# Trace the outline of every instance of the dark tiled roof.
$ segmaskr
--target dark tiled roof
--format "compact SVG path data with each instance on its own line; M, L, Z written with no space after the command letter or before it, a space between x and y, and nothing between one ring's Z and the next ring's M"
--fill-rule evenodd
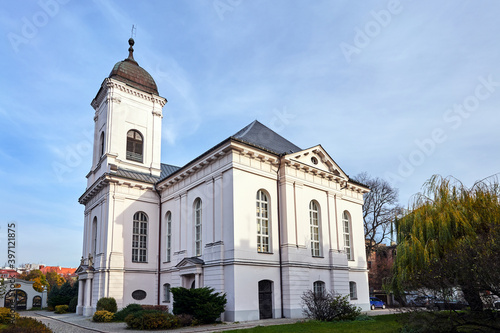
M180 169L179 167L161 163L161 172L160 177L153 176L149 174L125 169L118 168L118 169L114 174L121 177L134 180L141 181L154 184L163 179L167 177L176 171Z
M170 175L182 168L175 166L161 163L161 172L160 179L158 180L162 180L166 178Z
M133 48L134 42L131 38L129 41L130 46L129 51L129 57L126 59L115 64L109 76L109 77L125 83L135 88L149 93L153 93L158 95L158 91L157 86L153 78L147 71L140 67L133 57Z
M248 125L230 138L232 138L269 151L279 155L293 153L303 150L278 134L256 120Z
M162 173L160 179L162 181L181 169L185 168L201 158L205 156L231 140L233 140L247 144L267 151L277 155L297 152L303 150L270 129L256 120L245 127L232 136L216 145L186 164L182 167L169 166L165 164L162 164ZM163 168L168 166L169 170L165 169L165 174Z
M157 182L158 181L158 177L153 176L149 174L118 168L118 169L115 173L115 175L125 178L133 180L141 181L153 184Z

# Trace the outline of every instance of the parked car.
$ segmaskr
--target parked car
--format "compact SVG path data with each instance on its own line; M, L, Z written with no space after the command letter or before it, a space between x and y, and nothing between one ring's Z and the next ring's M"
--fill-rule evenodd
M468 306L469 305L465 302L460 301L456 300L450 300L434 299L427 305L425 306L429 309L434 310L461 310Z
M375 297L370 297L370 304L371 310L374 310L376 308L380 308L385 309L386 306L384 302L381 300Z
M417 307L426 307L437 298L435 296L425 295L420 295L422 296L418 296L408 302L409 307L410 306Z

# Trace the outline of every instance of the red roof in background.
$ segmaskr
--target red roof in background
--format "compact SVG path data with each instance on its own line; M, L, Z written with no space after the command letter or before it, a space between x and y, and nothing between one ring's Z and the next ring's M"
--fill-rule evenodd
M57 266L41 266L40 269L41 272L46 275L49 272L55 272L60 275L72 275L75 273L76 269L77 268L68 268Z
M18 277L20 275L17 271L10 269L0 269L0 276L7 277Z

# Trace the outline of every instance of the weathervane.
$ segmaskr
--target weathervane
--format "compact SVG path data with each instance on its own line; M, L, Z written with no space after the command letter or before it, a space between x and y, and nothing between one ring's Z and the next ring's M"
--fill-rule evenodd
M131 38L134 38L136 35L136 26L134 25L132 25L131 34Z

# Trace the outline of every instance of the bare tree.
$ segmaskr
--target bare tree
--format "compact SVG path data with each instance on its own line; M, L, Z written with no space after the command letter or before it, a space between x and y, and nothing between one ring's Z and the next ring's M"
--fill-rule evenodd
M366 250L367 258L377 247L377 246L386 240L391 236L392 228L392 223L395 217L402 209L398 202L398 189L393 187L386 181L378 177L374 178L370 177L365 171L353 177L354 180L368 186L371 190L364 195L363 215L364 223L364 231L366 243Z

